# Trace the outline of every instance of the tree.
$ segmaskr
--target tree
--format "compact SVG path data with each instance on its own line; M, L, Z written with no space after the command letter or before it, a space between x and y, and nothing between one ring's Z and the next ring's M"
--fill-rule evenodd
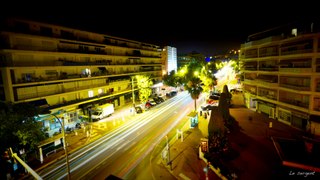
M219 104L218 107L220 110L222 114L222 116L224 120L224 121L228 121L229 117L230 117L229 104L227 98L227 94L225 93L221 93L219 100Z
M164 75L163 79L163 83L168 86L177 87L178 82L177 81L177 77L178 77L173 69L169 74Z
M213 88L216 84L216 80L217 80L213 74L216 70L215 71L215 67L214 63L208 63L204 65L203 66L200 73L199 77L201 80L203 84L203 90L204 92L208 92L212 91Z
M146 102L149 98L149 97L152 93L152 91L151 87L153 84L152 80L151 80L150 76L141 75L137 75L135 76L137 80L137 84L139 91L139 98L141 102Z
M229 86L225 85L223 87L223 92L226 96L226 101L229 107L231 104L232 96L233 95L229 92L228 87Z
M26 103L14 104L16 105L7 104L8 111L4 113L0 113L0 141L4 145L0 147L1 153L5 150L10 147L15 150L18 150L24 148L26 152L32 151L37 148L38 143L46 138L44 131L42 131L42 125L35 118L38 114L38 109L32 105Z
M201 86L201 82L200 78L196 77L191 77L193 78L190 78L188 82L185 86L185 89L190 93L191 97L194 101L195 109L196 112L197 110L196 100L200 97L199 96L203 90Z
M214 74L217 79L217 83L216 87L219 91L223 91L224 85L232 86L231 87L231 88L239 85L238 82L238 78L239 74L237 73L236 72L237 69L233 69L238 67L234 66L235 62L233 61L228 61L226 62L217 63L216 65L219 70Z
M223 117L223 113L221 108L218 107L211 110L211 114L208 126L208 134L209 148L209 152L217 153L218 154L227 150L229 146L228 143L228 141L226 133L225 121Z
M218 107L212 110L210 120L208 126L209 138L209 148L211 148L211 151L221 153L219 152L224 152L229 149L229 144L226 132L227 132L228 128L232 125L233 120L230 116L230 112L229 110L231 95L228 90L228 89L227 85L225 85L219 99L219 103Z

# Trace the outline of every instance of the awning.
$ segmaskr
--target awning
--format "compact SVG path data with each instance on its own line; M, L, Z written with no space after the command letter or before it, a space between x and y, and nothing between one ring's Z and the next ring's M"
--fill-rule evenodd
M93 107L93 102L89 102L91 103L80 104L79 107L80 108L86 109L92 107Z
M106 68L104 67L98 67L98 69L102 71L106 71Z
M49 105L46 99L38 99L40 100L36 100L28 102L28 103L37 107L48 107Z

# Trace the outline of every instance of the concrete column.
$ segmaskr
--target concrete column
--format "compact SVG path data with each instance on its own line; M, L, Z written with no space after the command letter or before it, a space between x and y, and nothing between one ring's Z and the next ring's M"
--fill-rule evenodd
M42 148L40 146L39 151L40 161L42 165L43 162L43 157Z
M5 68L1 68L2 81L4 86L3 86L4 88L5 100L9 102L14 102L14 96L12 84L12 78L10 73L10 69L7 67L3 67Z

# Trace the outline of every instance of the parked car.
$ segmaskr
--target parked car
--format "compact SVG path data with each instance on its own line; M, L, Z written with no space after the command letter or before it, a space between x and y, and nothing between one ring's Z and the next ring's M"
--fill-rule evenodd
M216 107L219 103L220 96L214 95L213 95L209 96L209 98L207 100L207 104L216 105Z
M162 103L163 101L164 103L164 99L161 97L157 96L152 99L158 104Z
M158 104L160 104L162 101L157 97L153 97L153 100Z
M158 95L158 99L162 102L164 102L165 101L163 97L159 96Z
M202 106L201 105L201 109L204 111L212 110L215 106L216 108L217 106L210 104L206 104Z
M143 113L143 108L142 110L141 106L135 106L135 110L137 114Z
M153 106L157 105L157 104L153 99L149 99L148 102Z
M145 107L147 109L148 109L156 105L157 104L152 98L150 101L150 99L146 102Z
M177 95L177 91L173 91L175 90L172 91L168 93L166 93L166 96L169 97L169 98Z
M231 88L230 93L238 94L236 93L242 93L242 89L240 88L234 88L236 89L232 89Z

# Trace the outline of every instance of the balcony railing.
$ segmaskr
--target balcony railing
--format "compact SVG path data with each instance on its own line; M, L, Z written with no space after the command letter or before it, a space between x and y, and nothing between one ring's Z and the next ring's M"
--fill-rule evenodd
M301 73L310 73L312 72L312 68L279 68L279 72L286 72Z
M311 49L303 49L299 50L281 50L281 53L279 54L283 55L298 54L308 53L312 53L314 51Z
M277 100L277 97L273 95L265 94L261 94L259 95L258 93L258 96L265 97L272 100Z
M109 86L117 86L120 84L116 81L111 81L109 82L103 83L99 83L83 86L72 87L66 88L52 88L51 90L45 91L34 91L36 92L20 95L19 94L18 100L24 100L29 99L46 96L55 95L63 93L71 92L76 91L84 90L94 88ZM128 82L129 84L129 79ZM125 83L124 81L123 83ZM52 90L53 89L55 90Z
M281 84L278 86L282 87L286 87L285 88L297 90L302 91L310 91L311 87L310 89L310 86L303 86L299 85L287 84Z
M278 67L273 66L275 67L260 67L259 70L262 71L278 71Z
M278 101L292 105L294 105L300 107L309 108L309 102L303 102L299 100L289 99L283 99L283 98Z

